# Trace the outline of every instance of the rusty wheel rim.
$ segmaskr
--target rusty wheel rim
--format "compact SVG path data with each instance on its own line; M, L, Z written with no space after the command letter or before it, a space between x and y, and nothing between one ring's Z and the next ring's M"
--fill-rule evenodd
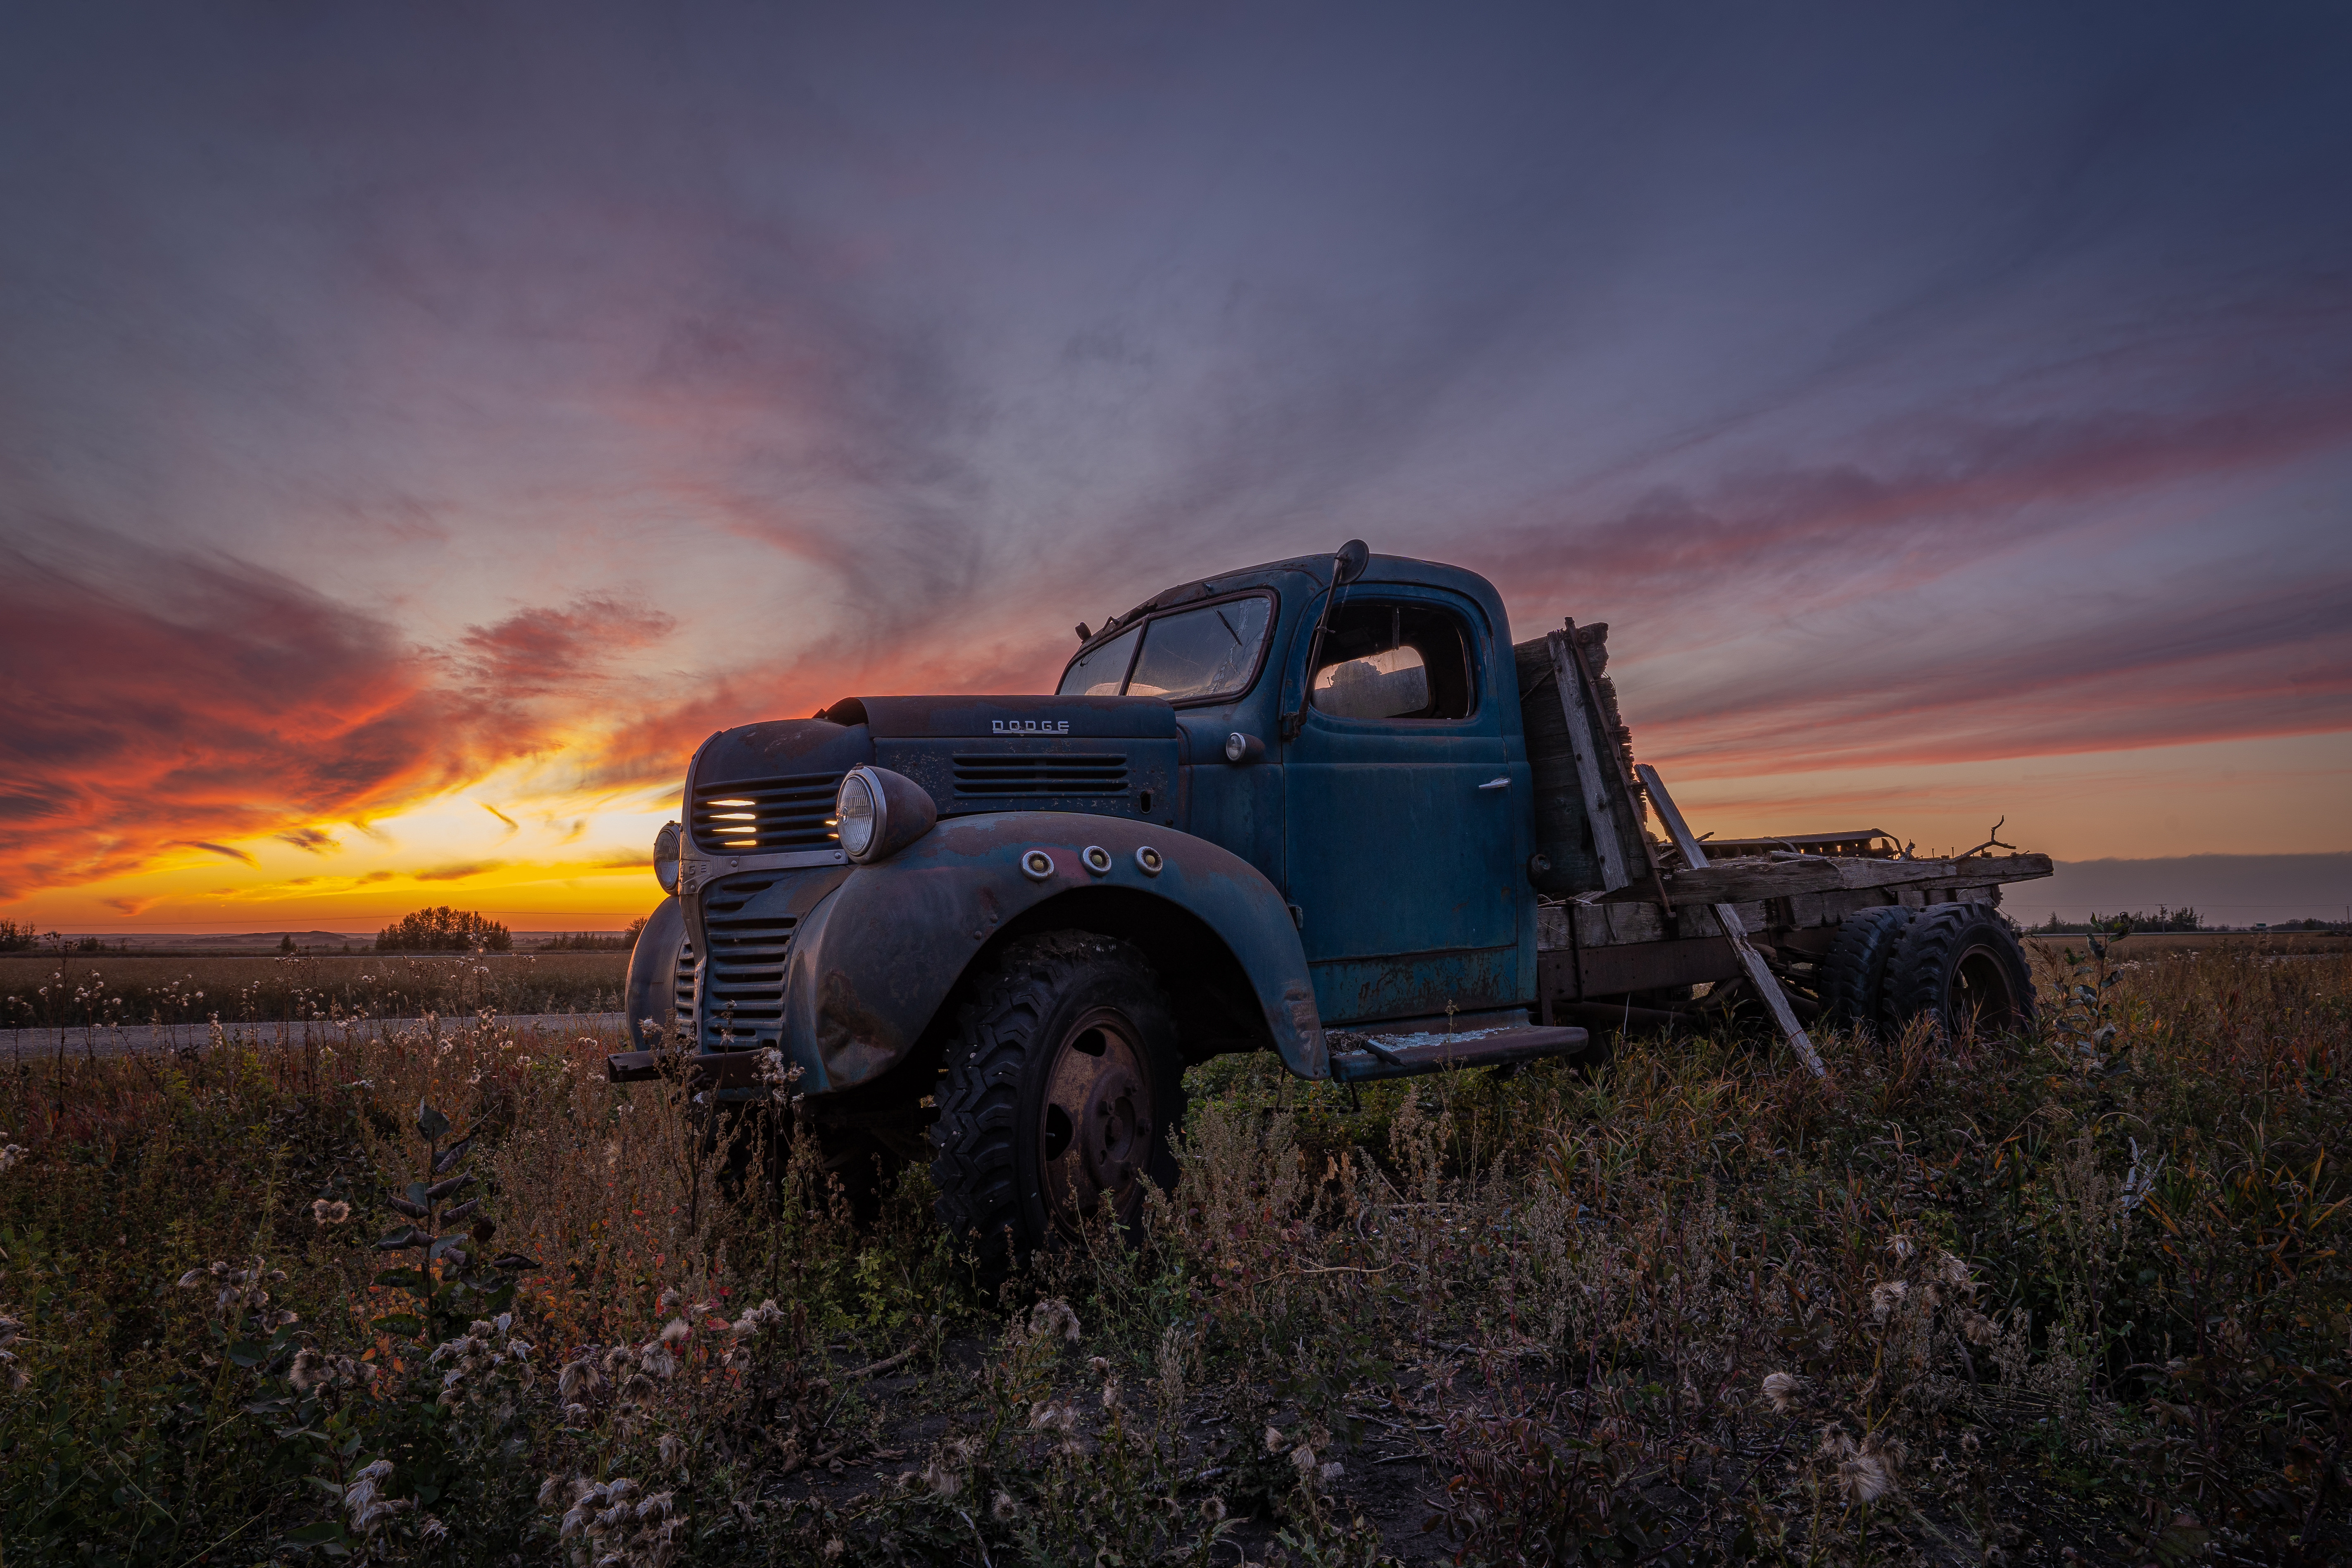
M1998 951L1989 944L1978 944L1966 949L1954 963L1950 1016L1956 1029L1979 1033L2009 1031L2016 1026L2020 1014L2012 979Z
M1119 1220L1132 1219L1139 1203L1145 1169L1155 1130L1151 1088L1145 1053L1133 1025L1114 1008L1098 1008L1079 1018L1056 1045L1035 1130L1048 1216L1056 1228L1074 1231L1108 1205Z

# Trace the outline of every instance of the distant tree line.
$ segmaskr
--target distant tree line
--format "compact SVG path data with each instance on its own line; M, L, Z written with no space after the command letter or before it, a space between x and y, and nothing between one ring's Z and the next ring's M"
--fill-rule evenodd
M376 952L510 952L513 942L509 928L473 911L456 911L446 906L415 911L383 931L374 942Z
M2044 924L2032 929L2046 932L2116 931L2119 933L2132 931L2189 932L2208 929L2193 906L2174 910L2160 905L2158 913L2152 916L2140 911L2105 915L2093 912L2087 921L2062 921L2054 910Z
M40 933L29 921L22 924L0 919L0 952L30 952L46 947L57 953L74 952L100 952L110 951L101 938L94 934L68 940L54 931ZM118 942L115 951L127 951L127 940Z
M625 932L574 932L555 934L539 944L539 951L630 951L647 922L647 917L641 916L631 923Z

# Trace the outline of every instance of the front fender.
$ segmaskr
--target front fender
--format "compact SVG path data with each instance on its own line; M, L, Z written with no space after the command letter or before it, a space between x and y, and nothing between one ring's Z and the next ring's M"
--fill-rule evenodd
M627 1029L637 1049L651 1049L656 1042L647 1035L649 1024L666 1037L673 1032L677 987L677 960L687 932L680 902L675 895L665 898L650 915L633 946L625 993Z
M790 954L784 1034L817 1093L845 1089L882 1074L908 1054L974 957L1009 922L1056 897L1084 889L1111 887L1166 900L1199 918L1227 947L1247 978L1276 1048L1293 1072L1326 1077L1328 1059L1297 929L1279 891L1250 864L1206 840L1146 823L1079 814L1013 812L952 818L887 862L856 868L802 921ZM1054 865L1041 879L1024 873L1021 860L1031 850L1044 850ZM1080 858L1090 845L1109 852L1110 867L1098 876ZM1157 849L1162 867L1155 877L1141 868L1137 850Z

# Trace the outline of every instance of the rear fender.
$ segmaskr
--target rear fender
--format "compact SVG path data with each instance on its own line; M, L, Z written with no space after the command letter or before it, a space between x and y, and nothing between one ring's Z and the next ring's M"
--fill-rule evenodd
M1087 924L1081 910L1114 891L1124 903L1157 899L1196 918L1223 944L1246 978L1274 1046L1292 1071L1318 1079L1328 1073L1324 1037L1297 928L1278 890L1255 868L1223 848L1175 830L1126 819L1066 813L1001 813L950 819L918 843L879 865L857 867L804 918L793 940L786 989L784 1034L816 1092L838 1091L876 1078L906 1058L974 960L1010 928L1051 928L1055 900L1066 901L1075 925ZM1022 861L1035 850L1052 863L1041 876L1024 872ZM1084 859L1090 846L1107 853L1109 866L1097 873ZM1160 858L1156 875L1144 869L1138 852L1149 848ZM1169 974L1171 990L1185 985L1183 974Z

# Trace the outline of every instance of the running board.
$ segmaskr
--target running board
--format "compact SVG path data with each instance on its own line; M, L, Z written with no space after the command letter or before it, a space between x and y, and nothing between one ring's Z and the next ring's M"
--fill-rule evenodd
M1351 1083L1418 1075L1449 1069L1492 1066L1579 1054L1590 1047L1589 1032L1578 1027L1513 1026L1444 1034L1438 1032L1374 1035L1333 1030L1329 1066L1332 1081Z

